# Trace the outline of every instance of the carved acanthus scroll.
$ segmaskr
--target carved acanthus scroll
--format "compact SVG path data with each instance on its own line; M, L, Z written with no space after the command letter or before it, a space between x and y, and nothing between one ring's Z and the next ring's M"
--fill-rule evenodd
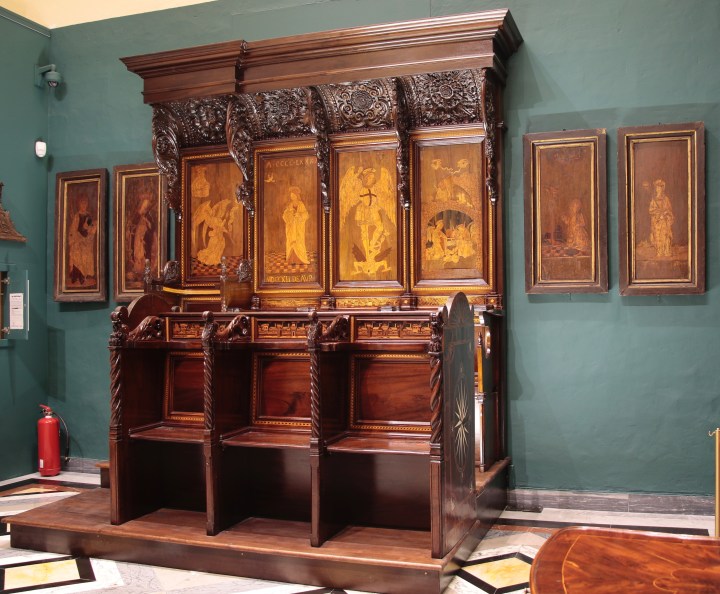
M334 133L364 130L385 130L394 128L397 101L395 84L389 78L340 84L322 85L316 87L322 98L330 126L330 132Z
M171 109L164 105L156 105L153 112L152 127L152 145L156 163L161 174L165 176L166 182L164 199L168 206L174 210L179 220L182 216L180 178L180 123Z
M482 84L482 113L486 136L485 145L485 153L487 170L486 179L486 184L490 200L494 206L497 202L499 193L498 191L497 168L497 128L498 124L496 120L496 86L492 79L492 75L486 70L483 71Z
M242 94L232 97L228 105L226 125L226 134L228 147L230 154L242 173L243 180L236 189L236 195L238 202L242 203L250 216L254 216L253 188L254 182L254 163L252 147L253 139L262 137L262 130L256 104L249 95Z

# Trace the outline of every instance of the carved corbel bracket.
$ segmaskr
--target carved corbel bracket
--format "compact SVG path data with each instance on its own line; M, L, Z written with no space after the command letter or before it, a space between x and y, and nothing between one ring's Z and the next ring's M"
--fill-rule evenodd
M311 87L312 130L316 138L315 145L315 150L318 166L320 181L321 202L323 209L327 215L330 211L330 201L329 192L330 178L329 161L330 157L329 124L322 97L320 91L315 87Z
M484 123L486 136L485 145L485 154L487 170L486 183L489 198L492 204L496 205L499 196L497 174L498 169L497 164L497 130L498 126L497 117L497 88L496 84L493 80L493 76L487 68L482 71L481 103L482 107L482 118Z
M244 94L234 96L230 99L227 110L226 129L226 135L229 153L242 173L243 180L236 189L236 197L252 218L254 214L253 188L254 180L254 169L253 140L262 137L262 127L256 104L250 95Z
M229 96L195 98L154 105L153 122L153 150L159 170L166 177L167 185L164 198L169 207L174 210L178 218L182 219L181 189L180 184L181 148L224 144L226 140L225 125Z

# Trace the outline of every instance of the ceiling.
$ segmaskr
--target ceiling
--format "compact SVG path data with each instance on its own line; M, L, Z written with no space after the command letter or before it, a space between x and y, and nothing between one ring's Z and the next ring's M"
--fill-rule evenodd
M116 17L142 13L208 2L214 0L117 0L113 1L93 0L0 0L0 6L23 17L50 29Z

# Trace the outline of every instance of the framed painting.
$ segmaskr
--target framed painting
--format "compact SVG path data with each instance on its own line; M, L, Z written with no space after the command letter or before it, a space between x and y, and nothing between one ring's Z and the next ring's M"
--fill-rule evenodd
M259 146L255 150L256 164L256 201L254 260L256 264L254 272L257 294L321 295L323 291L324 254L323 249L323 211L320 204L317 160L312 143L303 145Z
M704 126L702 122L622 128L618 129L618 145L620 272L620 295L692 294L705 292L705 165Z
M607 257L606 133L603 129L528 134L524 136L525 263L526 293L603 293L608 291Z
M374 294L397 293L404 287L404 268L402 243L405 216L397 193L397 143L384 140L377 142L337 144L332 149L332 160L333 184L337 202L332 211L333 231L331 235L331 283L334 294L361 293L371 287Z
M161 200L163 179L154 163L114 166L113 224L114 299L118 302L129 302L144 292L144 278L146 261L149 265L152 278L160 277L167 257L167 211Z
M242 173L227 152L188 154L182 156L182 183L183 217L180 234L181 274L182 280L186 285L213 286L217 283L221 270L221 258L225 257L228 270L231 274L235 272L241 260L247 258L247 215L244 208L236 199L235 190L242 178Z
M99 302L107 300L106 254L107 171L103 169L57 173L56 180L55 252L54 297L55 301L78 302Z
M426 135L414 136L412 140L413 238L415 259L411 275L412 290L418 294L457 290L488 291L492 284L492 264L484 247L492 230L489 220L489 204L485 196L485 161L482 129L470 134L466 131L461 137L454 133L440 136Z

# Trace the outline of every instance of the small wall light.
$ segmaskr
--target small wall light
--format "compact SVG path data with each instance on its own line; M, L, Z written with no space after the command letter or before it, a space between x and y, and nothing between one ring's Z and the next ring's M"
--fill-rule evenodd
M42 158L46 155L47 151L47 146L45 142L41 140L39 140L35 142L35 153L38 158Z
M53 63L45 66L35 66L35 85L42 88L44 83L53 88L57 87L63 80L62 75L56 71L56 67Z

